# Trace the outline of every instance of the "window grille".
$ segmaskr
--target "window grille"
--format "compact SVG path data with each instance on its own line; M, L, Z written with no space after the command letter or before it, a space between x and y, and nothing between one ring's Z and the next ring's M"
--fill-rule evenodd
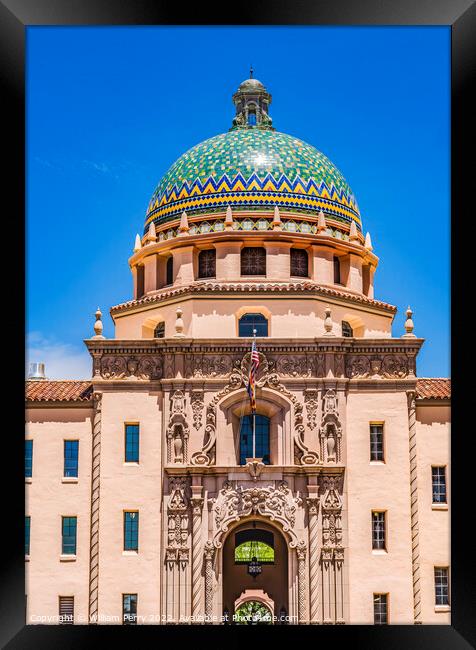
M198 258L198 278L216 278L216 251L211 249L207 249L200 252Z
M266 276L266 249L259 247L246 247L241 252L241 275L248 276Z
M297 277L308 277L308 254L306 250L300 249L296 249L292 248L290 252L290 275Z

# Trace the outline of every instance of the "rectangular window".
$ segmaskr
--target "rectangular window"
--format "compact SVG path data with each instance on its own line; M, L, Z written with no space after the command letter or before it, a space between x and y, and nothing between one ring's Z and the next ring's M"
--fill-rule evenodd
M432 499L433 503L447 503L446 484L446 468L443 466L436 467L432 467Z
M386 549L385 536L385 512L381 511L372 511L372 549Z
M132 625L137 624L137 594L123 594L123 625Z
M78 464L79 444L79 440L64 440L64 477L78 477Z
M32 466L33 444L33 440L25 440L25 477L32 477Z
M388 624L388 594L373 594L374 604L374 625Z
M139 424L125 424L125 462L139 462Z
M370 461L384 461L383 431L383 424L370 424Z
M124 513L124 550L138 551L138 535L139 515L139 511L129 511Z
M59 596L59 624L74 624L74 596Z
M25 555L29 555L30 553L30 516L25 516Z
M63 516L62 519L62 555L76 555L77 522L77 517Z
M449 582L448 567L434 567L435 587L435 605L449 605Z

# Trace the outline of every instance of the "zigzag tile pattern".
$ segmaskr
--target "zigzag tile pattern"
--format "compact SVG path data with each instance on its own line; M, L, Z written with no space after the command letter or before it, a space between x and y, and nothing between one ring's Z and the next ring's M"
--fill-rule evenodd
M355 221L360 230L361 224L359 209L354 194L342 174L326 156L310 145L292 136L277 132L250 128L232 131L211 138L190 149L176 161L162 179L152 197L147 210L145 230L151 221L158 225L178 217L185 209L188 215L224 210L229 205L233 208L274 210L275 205L285 209L316 215L321 210L346 222Z

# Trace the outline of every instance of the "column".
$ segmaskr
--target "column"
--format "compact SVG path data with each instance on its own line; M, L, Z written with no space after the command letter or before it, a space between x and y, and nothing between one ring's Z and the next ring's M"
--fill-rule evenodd
M312 268L312 280L317 283L321 284L330 285L334 283L334 273L333 260L334 254L332 250L325 246L313 245L312 250L313 261Z
M193 255L194 247L192 246L187 246L176 249L172 249L174 272L174 277L173 282L174 286L179 285L188 285L194 281Z
M226 281L239 280L241 273L241 250L243 242L241 241L231 241L227 242L217 242L214 244L216 251L216 277L217 281Z
M266 250L266 280L289 281L290 277L290 251L292 244L288 242L264 242L264 246Z
M352 254L349 254L348 257L349 263L347 280L346 284L347 288L357 292L362 293L363 289L362 270L362 260L360 256Z
M319 570L318 539L318 524L319 498L317 492L319 486L309 485L308 490L310 496L307 498L309 529L309 551L310 597L310 623L315 624L319 623Z
M194 617L192 622L196 623L198 615L202 613L201 572L203 560L202 541L202 509L204 501L202 497L202 486L192 486L192 496L191 500L193 517L192 522L192 616Z
M210 541L206 541L204 550L205 566L205 614L208 620L205 622L212 623L213 607L213 562L215 551L214 544Z
M307 549L304 541L301 541L297 546L298 572L298 623L300 624L307 623L306 598L307 579L306 578L306 553Z
M99 536L99 515L100 481L100 455L101 433L102 403L102 393L95 392L93 396L94 402L94 407L92 445L92 473L91 498L90 552L89 585L89 623L97 623L98 611Z
M409 431L409 450L410 472L411 523L412 562L413 584L414 616L414 624L421 624L421 599L420 576L419 539L418 495L417 476L417 458L416 435L416 412L415 391L407 391Z
M144 260L144 292L146 293L157 290L157 264L158 258L156 254L148 255Z

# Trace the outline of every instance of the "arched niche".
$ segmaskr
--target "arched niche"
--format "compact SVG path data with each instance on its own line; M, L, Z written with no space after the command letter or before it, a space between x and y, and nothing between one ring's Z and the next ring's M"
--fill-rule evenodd
M291 417L291 403L282 395L268 388L263 387L257 389L256 407L256 413L264 415L270 419L270 465L284 465L292 462ZM217 438L217 455L218 465L220 458L229 460L229 464L239 465L239 443L240 421L242 416L251 414L251 406L247 390L243 388L229 395L217 405L217 427L221 434Z

